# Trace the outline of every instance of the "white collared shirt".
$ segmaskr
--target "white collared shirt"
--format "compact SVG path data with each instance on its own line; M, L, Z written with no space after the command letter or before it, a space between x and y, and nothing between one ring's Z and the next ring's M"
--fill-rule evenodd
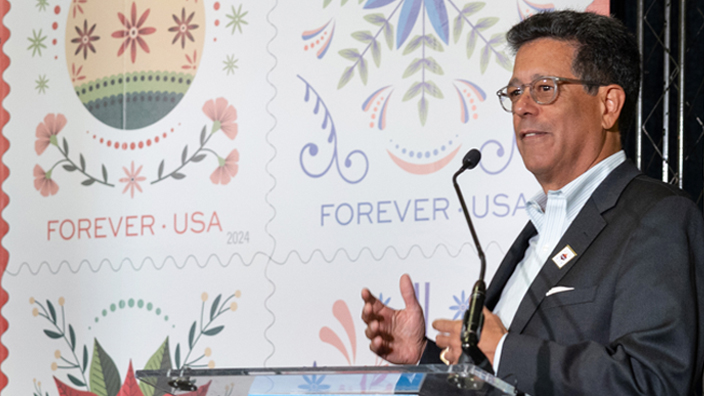
M536 235L531 238L523 259L518 264L504 287L500 299L492 312L499 317L506 328L510 327L520 304L527 291L553 250L581 209L596 189L611 172L627 159L623 151L619 151L595 165L577 178L557 191L548 191L547 196L541 189L527 204L526 209L529 217L537 231ZM494 359L494 369L497 373L503 345L506 335L503 336L497 347Z

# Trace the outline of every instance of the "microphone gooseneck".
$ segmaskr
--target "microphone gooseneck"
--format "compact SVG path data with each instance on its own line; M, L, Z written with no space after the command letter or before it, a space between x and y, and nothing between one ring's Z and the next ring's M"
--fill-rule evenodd
M453 185L460 201L461 206L480 260L480 274L479 278L473 287L469 306L464 315L463 320L463 326L461 336L462 348L463 352L459 361L461 363L472 363L490 373L494 374L492 366L485 355L478 347L483 321L483 310L486 291L486 286L484 280L486 269L486 260L468 211L464 198L457 182L457 177L466 170L471 169L477 166L481 158L481 152L476 149L472 149L464 156L462 166L453 176Z

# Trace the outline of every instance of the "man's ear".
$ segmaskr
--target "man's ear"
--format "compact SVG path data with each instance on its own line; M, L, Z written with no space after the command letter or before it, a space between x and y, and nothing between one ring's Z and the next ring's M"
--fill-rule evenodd
M602 102L603 106L602 113L602 127L606 130L611 130L618 127L617 122L625 102L625 92L621 86L615 84L611 84L600 88L602 95Z

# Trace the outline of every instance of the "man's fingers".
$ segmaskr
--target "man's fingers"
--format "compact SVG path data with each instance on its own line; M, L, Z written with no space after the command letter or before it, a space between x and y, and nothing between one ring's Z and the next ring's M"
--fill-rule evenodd
M450 333L454 331L458 334L461 332L461 321L442 319L437 319L432 323L432 327L437 330L444 333Z
M400 279L400 289L403 300L406 308L416 309L420 309L420 306L416 298L415 290L410 277L408 274L404 274Z

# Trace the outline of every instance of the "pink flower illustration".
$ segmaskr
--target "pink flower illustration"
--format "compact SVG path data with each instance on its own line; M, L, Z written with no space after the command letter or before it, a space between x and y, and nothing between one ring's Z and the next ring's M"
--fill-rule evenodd
M52 144L58 147L57 135L67 123L65 116L61 114L47 114L44 119L45 120L36 127L36 135L37 139L35 142L35 150L38 155L41 155L50 144Z
M127 47L130 47L131 53L131 60L133 64L136 61L137 49L137 44L147 53L151 52L147 44L141 36L151 34L155 32L157 28L151 27L142 27L149 15L150 9L146 9L137 22L137 13L136 4L133 2L131 9L130 21L129 19L128 21L124 14L118 12L118 17L125 28L125 30L119 30L112 33L112 38L126 38L119 50L117 55L118 57L122 55Z
M35 165L33 172L34 174L34 183L35 189L39 191L43 197L47 197L50 195L54 195L58 192L59 188L57 183L51 179L51 171L45 172L39 165Z
M131 198L134 198L134 190L136 189L140 192L142 192L139 182L146 180L146 176L139 176L143 166L139 166L139 167L135 172L134 165L134 161L132 161L130 171L125 166L123 169L127 177L118 180L122 183L127 183L123 191L123 194L130 190Z
M74 63L72 63L72 82L74 82L82 80L86 78L86 76L81 75L82 67L84 66L80 66L77 71Z
M72 3L73 14L73 18L77 17L76 16L76 12L77 10L80 11L81 14L83 14L83 10L80 4L83 4L87 2L87 0L73 0Z
M211 133L213 133L220 129L222 129L226 136L233 140L237 136L238 130L237 123L233 122L237 119L237 112L233 105L229 105L226 99L221 97L214 100L210 100L203 105L203 112L214 122Z
M215 184L220 184L225 185L229 183L231 179L237 174L238 170L239 153L237 149L234 149L225 159L218 157L219 165L217 169L212 173L210 177L211 181Z
M181 41L182 49L185 48L185 40L187 37L190 41L194 42L194 38L190 31L198 28L198 25L194 24L190 24L196 12L192 12L186 19L185 12L185 8L182 8L182 14L180 19L173 13L172 16L177 25L169 28L168 31L173 32L177 32L172 42L172 44L176 43L180 37Z

